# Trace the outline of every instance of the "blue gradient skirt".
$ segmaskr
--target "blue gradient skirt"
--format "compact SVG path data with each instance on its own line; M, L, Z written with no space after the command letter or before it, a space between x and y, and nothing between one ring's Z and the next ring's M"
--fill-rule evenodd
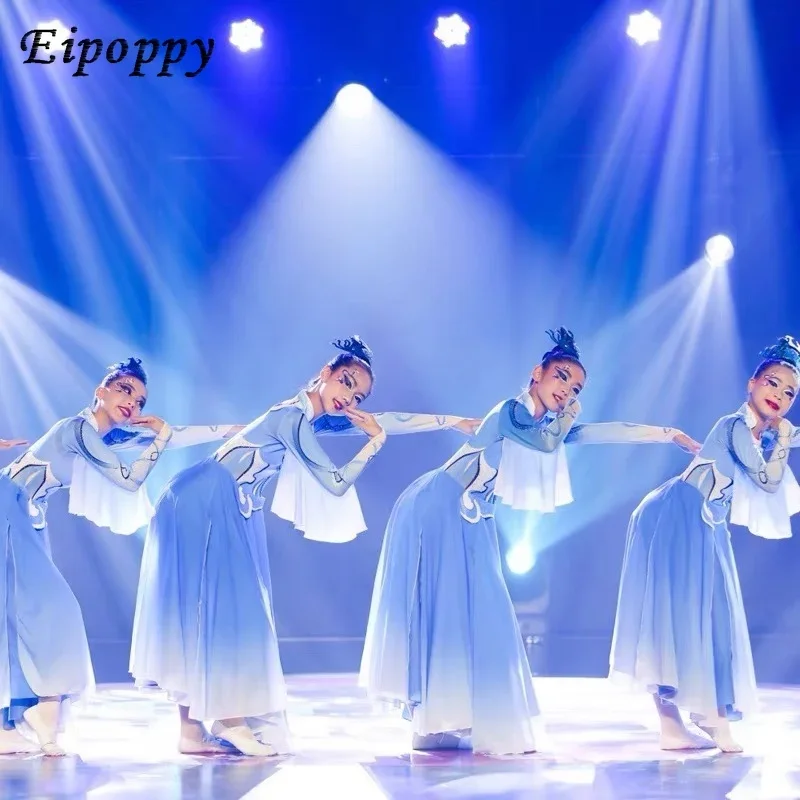
M4 624L0 625L0 704L5 721L18 720L25 708L34 704L38 697L75 697L94 686L94 677L81 609L71 589L51 558L45 532L33 529L27 508L27 496L6 475L0 475L0 546L5 555L5 568L0 573L0 599L2 603Z
M187 707L193 719L264 718L285 711L286 691L280 660L272 606L264 516L259 510L246 520L239 511L236 483L230 473L211 458L183 470L171 481L158 500L145 542L134 624L130 669L137 683L157 683L175 701ZM252 728L259 728L257 719L248 720Z
M631 516L624 559L611 658L611 677L614 681L637 685L660 695L692 713L696 719L722 715L734 720L755 709L757 701L753 663L744 607L730 536L725 520L714 521L699 491L676 477L649 494Z
M463 490L448 474L437 470L424 475L407 488L395 505L387 527L375 583L359 681L372 699L402 705L410 714L417 734L471 730L474 751L507 754L534 751L533 717L539 713L531 676L513 604L503 577L495 523L491 517L470 525L459 513L459 498Z

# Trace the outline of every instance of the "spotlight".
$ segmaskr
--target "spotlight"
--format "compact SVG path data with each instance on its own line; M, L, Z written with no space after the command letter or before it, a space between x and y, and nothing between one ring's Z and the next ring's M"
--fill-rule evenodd
M471 28L459 14L454 14L448 17L438 17L437 22L437 26L434 32L434 36L447 48L454 46L462 46L466 44L467 35Z
M351 117L362 117L366 115L370 109L374 98L369 89L359 84L348 84L338 91L336 98L336 103L343 113Z
M528 542L523 541L513 546L506 554L506 562L509 570L514 574L521 575L531 571L535 565L536 561L535 555L531 546Z
M705 258L712 267L721 267L728 263L732 258L734 254L734 247L730 239L721 233L708 239L705 248Z
M229 42L242 52L246 52L263 47L263 37L264 29L250 18L240 22L235 22L231 24Z
M632 39L641 47L648 43L659 41L660 37L660 32L662 24L659 18L652 14L648 9L638 14L633 14L629 16L629 21L626 33Z
M50 44L50 50L57 51L62 51L66 50L64 42L72 35L69 26L64 25L59 19L55 19L45 22L41 22L36 25L36 29L41 30L56 30L55 39Z

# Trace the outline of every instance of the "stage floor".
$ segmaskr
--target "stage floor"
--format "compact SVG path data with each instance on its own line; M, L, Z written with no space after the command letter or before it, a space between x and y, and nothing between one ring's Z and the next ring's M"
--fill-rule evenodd
M103 686L97 695L73 708L76 738L69 743L80 755L61 759L0 756L0 799L32 798L140 800L208 799L375 800L382 798L536 798L540 800L586 800L590 798L696 800L795 800L800 797L800 688L774 687L762 689L763 713L750 723L733 726L746 751L743 755L663 753L658 749L651 701L646 696L628 696L600 679L538 679L537 689L547 722L539 753L525 757L487 758L466 753L410 754L407 725L394 714L371 708L357 688L354 676L290 676L290 718L297 755L263 760L240 757L189 758L176 754L177 720L172 706L159 694L142 694L127 686Z

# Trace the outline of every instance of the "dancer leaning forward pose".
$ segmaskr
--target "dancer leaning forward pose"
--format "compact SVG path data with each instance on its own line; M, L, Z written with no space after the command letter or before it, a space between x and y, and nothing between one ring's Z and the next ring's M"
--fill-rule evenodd
M478 752L513 754L535 751L533 717L539 714L532 679L515 613L502 572L493 508L496 497L515 508L548 512L572 500L563 444L575 443L675 443L693 452L700 446L676 429L624 423L574 424L579 412L578 396L587 378L571 333L562 329L550 335L555 344L533 371L529 387L520 397L501 402L483 421L477 433L446 464L414 481L399 498L388 522L375 583L359 682L373 699L400 705L413 723L413 748L421 750L469 747Z
M762 360L747 385L748 401L735 413L718 420L692 463L682 474L649 493L633 514L629 524L611 657L611 678L652 692L661 727L662 749L691 749L717 746L725 752L741 752L741 746L733 739L730 724L756 707L756 687L747 624L727 520L748 527L753 534L771 539L791 536L789 517L800 509L800 490L787 464L789 448L800 445L800 433L784 417L794 402L800 379L800 350L792 337L785 337L761 353ZM684 709L713 741L687 728L678 709Z

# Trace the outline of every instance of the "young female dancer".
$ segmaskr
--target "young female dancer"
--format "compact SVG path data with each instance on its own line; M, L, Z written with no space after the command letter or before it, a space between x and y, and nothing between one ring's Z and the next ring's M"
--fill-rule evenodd
M631 516L623 565L611 659L611 678L646 687L653 695L661 726L661 747L668 750L713 747L711 741L687 730L678 710L683 707L723 752L740 752L742 748L733 740L729 723L756 707L756 684L745 614L727 520L747 526L753 533L770 539L790 536L789 517L800 510L800 491L786 463L790 447L800 445L800 433L784 417L794 402L800 381L800 348L788 335L760 353L762 359L748 383L748 401L735 413L719 419L688 469L650 493Z
M561 444L565 442L674 442L690 450L700 446L676 429L617 423L576 426L578 399L586 377L571 333L563 329L550 335L555 345L533 371L529 390L515 400L506 400L489 413L475 436L444 465L416 480L399 498L389 520L378 567L366 637L360 681L373 699L401 704L414 723L414 749L457 748L460 736L470 731L473 750L501 754L535 751L532 717L539 714L532 680L515 613L503 576L492 507L497 494L512 506L516 497L523 501L518 507L548 511L572 499ZM529 489L535 498L534 505L524 503Z
M143 483L172 435L170 427L156 416L141 416L147 397L146 376L137 359L114 365L96 389L94 407L58 422L41 438L0 473L0 534L6 565L0 573L0 703L7 724L0 734L0 753L28 751L29 745L10 725L23 719L32 728L45 755L64 755L56 741L62 700L80 694L93 685L92 669L81 610L71 589L51 559L45 519L46 504L54 492L71 486L77 464L86 465L105 480L133 493ZM102 435L120 425L146 426L155 433L155 438L139 459L127 465L103 442ZM90 500L75 510L91 519L94 515Z
M471 432L471 421L456 417L396 414L369 415L357 409L371 392L373 381L372 354L358 337L334 344L343 352L326 365L307 390L267 411L219 449L214 456L178 473L161 496L147 534L135 616L130 669L137 682L158 684L179 706L181 721L180 750L189 753L225 751L221 739L247 755L274 755L282 746L273 738L287 704L271 602L268 559L263 514L264 490L290 461L331 495L343 497L384 443L386 433L459 427ZM315 438L315 423L320 433L345 432L355 425L371 439L344 468L336 468ZM211 739L206 733L201 720L214 720ZM342 504L343 515L353 510ZM297 495L308 497L304 488Z

